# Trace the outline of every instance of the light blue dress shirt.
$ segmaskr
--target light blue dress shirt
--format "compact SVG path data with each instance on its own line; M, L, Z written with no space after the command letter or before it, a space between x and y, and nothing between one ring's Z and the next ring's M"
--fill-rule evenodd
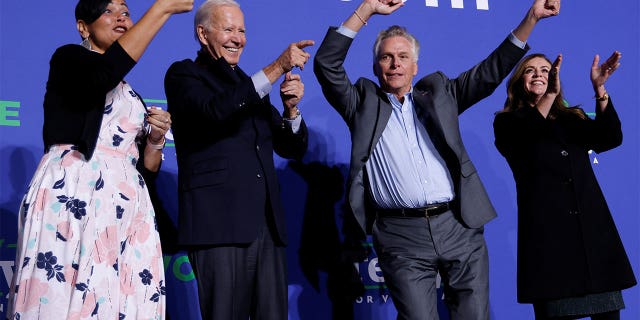
M405 95L403 104L392 94L387 93L392 106L392 111L389 121L365 166L368 174L371 196L379 208L414 208L423 207L429 204L445 202L452 200L454 196L453 184L445 162L436 149L424 127L417 119L411 91Z

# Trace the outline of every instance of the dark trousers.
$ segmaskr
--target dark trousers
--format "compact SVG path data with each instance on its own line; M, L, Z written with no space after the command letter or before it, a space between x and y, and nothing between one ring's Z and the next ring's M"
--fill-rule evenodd
M203 320L281 320L286 320L288 316L286 255L285 246L275 244L268 227L264 227L255 241L247 245L213 246L190 251L188 255L197 280L200 308Z
M439 272L444 285L445 301L450 311L451 319L458 320L489 320L488 254L482 228L476 229L465 228L450 211L435 217L429 218L379 217L374 225L373 234L374 245L385 280L398 313L398 319L415 320L439 319L437 308L436 277Z

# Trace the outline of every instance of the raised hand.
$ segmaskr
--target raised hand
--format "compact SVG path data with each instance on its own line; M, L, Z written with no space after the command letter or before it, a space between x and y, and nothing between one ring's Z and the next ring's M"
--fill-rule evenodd
M376 14L387 15L392 13L404 5L404 0L365 0L366 3L372 8L372 12Z
M554 102L561 90L561 86L560 82L559 73L562 62L562 56L563 55L559 54L553 63L549 72L547 80L547 89L544 95L535 100L535 106L542 116L546 118L549 114Z
M600 59L600 55L595 55L591 68L590 76L594 89L604 85L604 84L620 65L621 53L618 51L614 51L610 57L606 61L600 65L598 65Z
M546 18L551 16L555 16L559 14L560 10L560 0L535 0L531 8L532 13L538 20Z
M548 80L547 94L551 94L556 95L560 93L561 87L559 74L562 61L562 54L559 54L553 63L550 70Z

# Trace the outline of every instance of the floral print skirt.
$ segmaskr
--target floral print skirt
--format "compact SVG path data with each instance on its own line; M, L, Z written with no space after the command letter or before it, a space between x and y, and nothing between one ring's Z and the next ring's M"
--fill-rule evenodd
M163 319L165 310L165 291L163 263L159 238L155 223L155 215L145 183L135 166L138 155L135 139L144 122L144 108L126 108L120 103L106 109L97 148L89 161L72 145L53 145L42 158L22 202L18 219L19 226L15 272L11 286L8 316L12 319ZM128 91L121 85L113 91L127 95ZM135 102L135 96L128 99ZM115 97L112 101L122 101Z

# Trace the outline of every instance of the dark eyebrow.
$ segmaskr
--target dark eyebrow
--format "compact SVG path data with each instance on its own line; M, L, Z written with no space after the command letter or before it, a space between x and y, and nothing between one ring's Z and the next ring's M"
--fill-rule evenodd
M128 6L126 2L124 0L123 2L118 5L125 6L127 9L128 7ZM111 0L110 4L117 5L117 4L112 1Z

